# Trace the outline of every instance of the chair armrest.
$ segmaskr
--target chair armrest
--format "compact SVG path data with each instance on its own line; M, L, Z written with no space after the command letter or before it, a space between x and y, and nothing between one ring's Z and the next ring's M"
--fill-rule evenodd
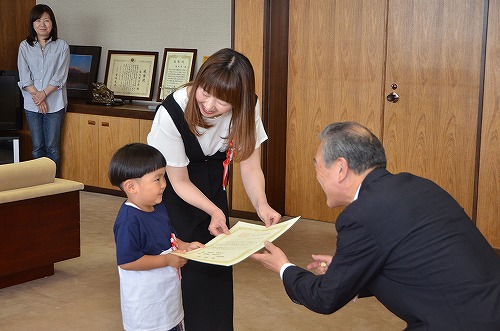
M73 191L80 190L84 189L84 184L79 182L57 178L56 177L53 183L44 184L28 187L16 189L5 191L0 192L0 203L4 203L23 200L28 199L35 198L43 196L52 195Z

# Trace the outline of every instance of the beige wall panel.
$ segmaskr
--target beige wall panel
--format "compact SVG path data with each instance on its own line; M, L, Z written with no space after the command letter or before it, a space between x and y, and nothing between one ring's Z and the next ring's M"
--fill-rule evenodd
M331 210L327 207L324 194L316 180L313 161L319 142L317 135L327 124L337 121L357 121L369 127L377 135L381 134L382 104L381 98L383 82L385 38L386 0L369 1L297 0L290 0L289 60L287 137L286 196L286 215L301 215L306 218L328 221L334 221L340 209Z
M484 103L482 125L478 194L477 217L476 225L485 236L493 247L500 251L500 207L499 203L500 191L500 1L490 1L489 11L485 77L484 92Z
M256 91L262 108L262 76L263 54L264 0L235 0L234 35L234 48L248 57L252 64L254 69L256 82ZM232 181L230 189L232 193L232 210L255 212L253 207L245 192L241 178L240 171L238 163L233 163L233 168Z
M400 97L397 103L386 102L385 114L384 143L388 158L388 168L395 172L407 171L430 179L436 182L453 195L471 217L473 204L477 122L480 88L481 55L484 5L482 0L472 0L455 2L430 0L420 1L390 1L389 9L387 59L387 71L385 89L385 96L391 92L391 84L395 83L399 86L396 91Z
M130 50L159 52L159 58L153 90L153 95L155 100L158 93L159 80L161 72L160 68L165 48L190 48L197 49L195 72L200 68L204 56L208 56L220 49L231 46L231 0L202 1L198 0L150 0L143 2L136 0L115 0L111 1L95 0L78 1L74 0L38 0L37 3L44 3L48 5L54 10L57 21L60 36L71 45L93 45L102 46L97 82L104 82L108 50ZM25 0L2 0L0 1L21 2Z

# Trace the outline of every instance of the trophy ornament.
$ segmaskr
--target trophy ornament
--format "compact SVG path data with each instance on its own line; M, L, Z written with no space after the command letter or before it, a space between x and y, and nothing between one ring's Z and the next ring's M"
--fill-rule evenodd
M114 93L108 88L107 88L105 84L101 83L93 83L93 89L92 94L93 96L92 103L102 104L109 105L107 106L115 104L114 103Z

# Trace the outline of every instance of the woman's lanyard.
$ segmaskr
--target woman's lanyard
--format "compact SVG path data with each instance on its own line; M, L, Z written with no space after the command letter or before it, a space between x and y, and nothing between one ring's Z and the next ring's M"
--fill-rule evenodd
M229 147L226 154L226 158L223 162L223 169L222 186L225 191L227 186L228 185L229 175L229 166L232 160L234 148L233 146L233 142L231 141L229 145Z

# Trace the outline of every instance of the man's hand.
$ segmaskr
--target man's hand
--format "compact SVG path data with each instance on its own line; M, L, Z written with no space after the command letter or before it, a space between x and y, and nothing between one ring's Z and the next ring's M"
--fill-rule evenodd
M325 274L327 269L331 262L333 257L329 255L314 255L313 253L312 257L315 261L307 265L307 269L309 270L313 270L314 268L315 273L320 275Z
M289 263L288 259L284 252L279 248L270 242L266 241L265 244L265 248L266 250L261 253L255 253L251 255L251 258L261 263L265 267L275 272L279 273L281 268L285 263Z

